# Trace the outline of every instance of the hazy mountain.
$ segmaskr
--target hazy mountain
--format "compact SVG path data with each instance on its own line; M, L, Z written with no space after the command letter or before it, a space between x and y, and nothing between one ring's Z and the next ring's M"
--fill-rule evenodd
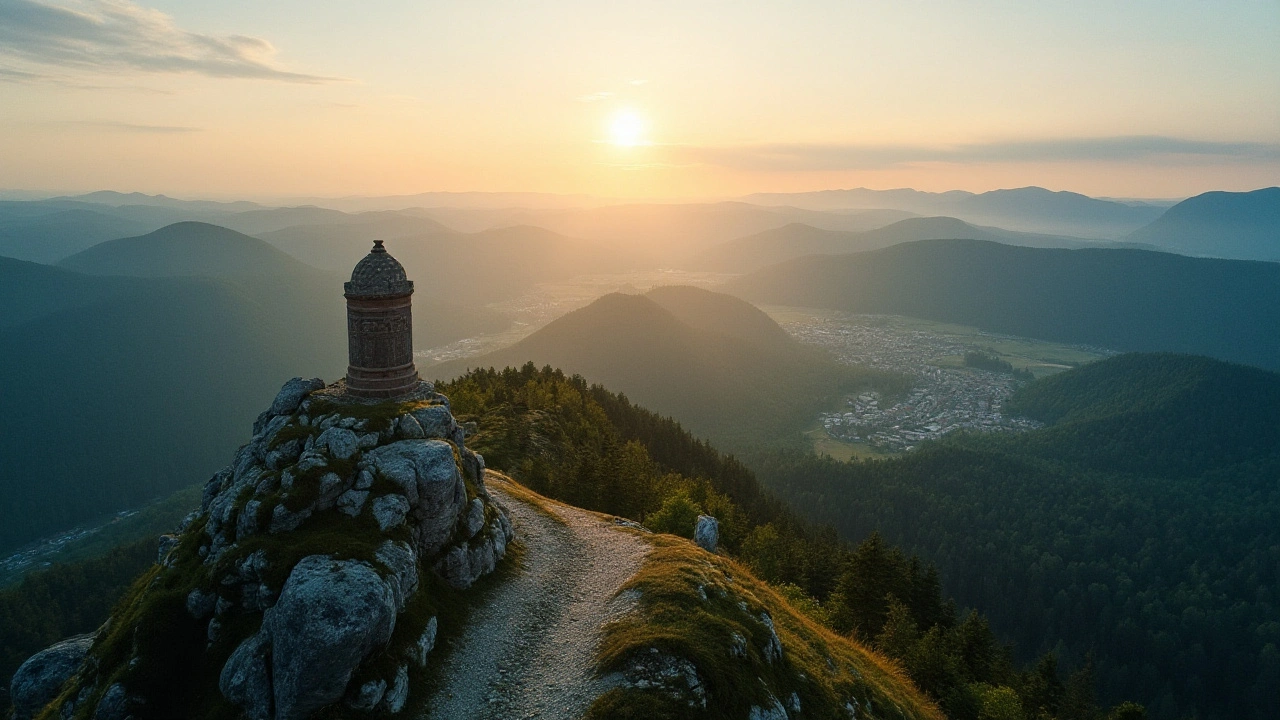
M556 367L615 389L662 414L670 414L693 431L740 451L763 438L798 430L835 396L869 377L836 363L824 354L796 343L757 309L739 300L696 288L660 288L652 296L611 294L554 321L512 346L479 357L447 362L423 371L427 376L447 379L462 374L467 368L520 366L528 362Z
M29 203L0 203L0 256L45 263L53 263L102 241L147 231L153 228L148 223L82 208L61 209L52 205L45 205L41 208L45 212L31 213L34 208L26 207Z
M745 196L744 201L766 205L786 205L822 210L885 208L908 211L916 214L953 216L966 221L1020 231L1092 238L1118 238L1136 229L1160 216L1165 206L1159 203L1121 202L1091 198L1077 193L1050 191L1036 186L977 194L961 191L930 193L907 189L880 191L864 189L834 190L805 193L764 193Z
M685 262L708 246L797 221L832 230L863 231L883 226L912 215L898 210L827 212L785 207L769 208L742 203L648 204L628 204L589 208L536 210L525 209L481 210L462 208L433 208L426 212L449 227L469 231L514 225L531 225L546 228L565 235L582 238L624 249L641 257L651 266Z
M986 240L1021 246L1074 248L1096 246L1097 242L1077 238L1014 232L998 228L976 227L955 218L943 217L905 219L887 226L863 232L847 232L824 230L801 224L793 224L718 245L701 254L692 264L696 267L731 272L749 272L786 260L807 255L840 254L877 249L905 242L932 239L965 239Z
M1127 238L1184 254L1250 260L1280 261L1280 186L1242 193L1209 192L1184 200L1168 210L1152 223L1130 234Z
M293 228L263 235L264 239L304 261L337 272L348 273L356 261L368 252L371 239L388 239L387 248L405 267L409 277L417 282L415 298L447 299L458 304L482 305L519 296L538 283L567 279L576 275L625 271L641 265L632 255L536 227L521 226L500 228L474 233L460 233L445 229L429 220L387 218L368 225ZM416 226L430 229L425 233L391 238L388 229L399 230Z
M103 204L117 207L122 206L150 206L232 213L249 211L264 207L258 203L243 200L226 202L203 200L185 200L173 198L161 194L149 195L138 192L123 193L114 191L97 191L84 194L64 197L66 199L81 202Z
M591 207L611 203L608 199L579 194L563 194L528 192L428 192L408 195L384 196L350 196L334 198L316 197L292 198L287 200L287 204L302 205L313 205L341 210L345 212L361 212L381 210L401 210L409 208L473 208L486 209Z
M66 268L92 274L149 277L184 276L234 277L249 276L285 276L316 271L298 260L260 240L220 226L197 222L180 222L141 236L117 239L101 243L62 260L59 265Z
M1280 374L1198 357L1161 354L1127 354L1029 383L1016 393L1005 409L1047 422L1043 429L1003 436L956 436L884 462L842 463L814 458L778 462L760 473L766 483L815 520L834 523L846 537L859 538L874 530L937 563L945 584L963 605L984 608L997 632L1015 641L1025 656L1055 650L1060 663L1078 663L1092 653L1100 696L1107 702L1126 697L1147 704L1155 717L1274 718L1280 669L1273 649L1275 602L1267 591L1280 581L1273 554L1280 537L1280 499L1275 490L1280 467Z
M977 223L995 225L1012 230L1055 233L1090 237L1117 238L1159 216L1165 208L1159 206L1127 204L1091 198L1078 193L1048 190L1036 187L999 190L954 199L957 217Z
M381 212L359 214L360 222L298 225L256 235L274 246L312 265L336 272L347 272L368 250L373 240L393 240L406 237L422 237L432 235L454 236L458 234L430 218L398 213Z
M681 322L699 331L722 334L765 346L773 345L786 346L792 342L785 330L761 310L733 296L688 286L660 286L649 291L644 296L669 312Z
M9 314L0 334L0 392L5 410L0 416L0 431L6 439L5 467L0 476L0 546L11 547L44 533L138 504L208 475L225 461L226 451L240 442L241 429L291 374L308 373L333 377L343 358L316 353L317 342L291 346L282 339L297 336L287 330L297 319L254 300L240 287L213 279L92 277L29 263L0 261L0 293L18 287L29 298L55 298L58 302ZM75 436L75 452L68 452L69 432ZM340 316L331 331L342 332ZM67 429L71 419L79 430Z
M368 252L371 243L362 239L345 240L342 247L349 250L330 271L317 269L259 239L217 225L183 221L144 236L107 241L62 261L61 266L90 274L149 277L209 276L231 281L253 301L289 320L280 329L280 341L312 349L323 357L340 357L345 340L342 284L356 263ZM423 349L480 333L502 330L510 320L495 311L462 303L436 284L419 283L415 298L414 329L416 346ZM419 261L410 271L410 277L428 277L433 269ZM406 218L381 218L391 224Z
M848 255L799 258L745 276L728 287L733 293L761 303L841 309L852 312L897 314L975 326L997 332L1064 342L1093 344L1121 350L1190 352L1272 368L1280 367L1280 264L1204 259L1141 250L1061 249L1024 248L983 241L946 240L907 243L879 250Z

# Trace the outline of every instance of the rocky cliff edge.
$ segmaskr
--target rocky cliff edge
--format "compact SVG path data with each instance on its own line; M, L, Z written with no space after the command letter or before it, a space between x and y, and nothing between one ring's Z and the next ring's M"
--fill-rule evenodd
M484 459L465 447L465 432L454 420L447 399L425 381L408 398L372 403L347 396L341 382L326 387L322 380L297 378L289 381L254 425L252 439L205 486L200 510L189 515L177 533L162 538L159 563L139 579L97 634L61 642L27 661L14 677L15 718L110 720L186 717L297 720L311 717L397 714L415 702L438 634L477 579L495 570L514 537L508 513L484 488Z

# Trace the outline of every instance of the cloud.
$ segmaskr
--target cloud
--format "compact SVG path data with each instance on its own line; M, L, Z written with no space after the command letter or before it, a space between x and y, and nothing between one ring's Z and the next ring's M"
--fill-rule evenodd
M189 73L212 77L262 79L301 83L326 83L339 79L286 71L274 62L275 48L266 40L238 35L216 36L185 31L177 26L169 15L125 0L84 0L73 5L57 5L31 0L0 0L0 59L10 60L8 68L0 68L0 77L20 81L42 80L41 74L11 67L14 61L37 66L105 72L127 69L158 73Z
M29 82L47 79L47 76L36 73L27 72L0 67L0 82Z
M1206 141L1159 136L1119 136L1098 138L1078 138L979 143L942 146L822 144L769 144L726 146L669 146L669 152L675 157L688 161L752 171L827 171L879 169L921 163L940 163L1115 162L1150 161L1180 156L1241 161L1280 161L1280 143Z
M610 99L616 95L612 92L604 91L603 91L580 96L576 99L581 102L591 103Z
M176 134L198 132L202 132L203 128L184 126L155 125L130 123L117 121L66 121L58 124L64 125L119 132L153 134Z

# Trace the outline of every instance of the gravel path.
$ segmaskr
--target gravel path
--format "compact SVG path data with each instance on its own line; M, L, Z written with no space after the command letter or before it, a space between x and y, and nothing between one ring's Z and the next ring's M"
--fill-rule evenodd
M590 513L558 504L549 506L566 524L558 523L536 508L503 491L503 483L490 476L487 483L490 493L509 509L519 540L524 544L523 569L490 593L483 604L473 612L469 626L450 648L439 688L427 704L426 719L486 718L578 719L607 686L593 675L594 653L602 624L631 608L631 603L613 594L637 571L649 546L637 537Z

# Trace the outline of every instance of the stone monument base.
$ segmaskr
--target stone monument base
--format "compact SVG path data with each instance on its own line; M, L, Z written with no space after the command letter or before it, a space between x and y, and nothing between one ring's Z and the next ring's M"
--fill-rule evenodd
M353 365L348 367L346 382L347 391L351 394L364 397L384 399L393 398L412 391L420 380L415 365L410 362L397 367L375 369L358 367Z

